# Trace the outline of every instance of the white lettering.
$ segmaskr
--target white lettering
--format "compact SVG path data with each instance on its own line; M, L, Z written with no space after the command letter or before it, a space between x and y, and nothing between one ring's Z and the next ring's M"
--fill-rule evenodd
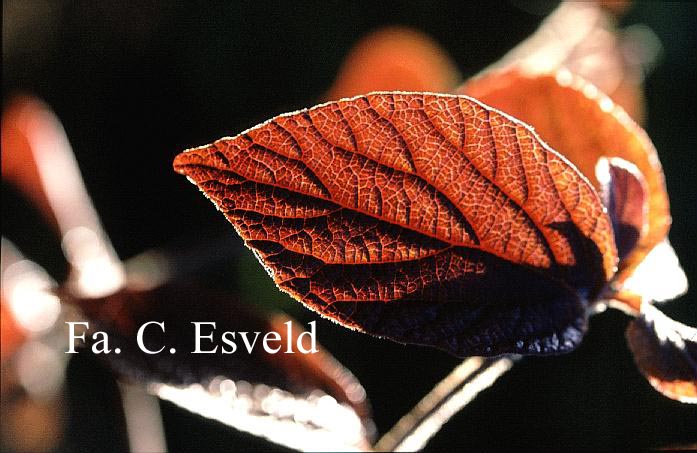
M191 353L215 353L219 347L216 345L214 349L205 351L201 350L201 345L200 343L202 339L207 339L212 342L213 340L213 332L208 335L201 335L201 325L205 324L210 325L215 329L217 324L214 322L192 322L195 327L195 350Z
M298 351L304 354L311 353L317 353L318 351L316 344L316 321L311 321L313 322L309 322L310 328L310 332L306 331L300 334L297 339L297 345ZM311 348L310 349L306 349L303 344L303 336L309 335Z
M165 327L163 322L150 321L144 324L140 327L137 333L137 343L140 349L147 354L157 354L164 350L165 346L156 351L152 351L147 348L144 344L143 338L145 329L149 324L155 324L159 326L164 333Z
M75 335L75 325L84 325L86 330L89 329L89 322L66 322L69 326L69 350L65 352L73 354L79 353L74 349L76 339L79 339L85 342L85 335L84 330L81 335Z
M281 345L274 349L269 346L269 342L276 341L280 343L281 337L279 333L274 331L266 333L263 339L263 347L266 352L270 354L274 354L279 352L282 347ZM272 336L275 338L270 338Z

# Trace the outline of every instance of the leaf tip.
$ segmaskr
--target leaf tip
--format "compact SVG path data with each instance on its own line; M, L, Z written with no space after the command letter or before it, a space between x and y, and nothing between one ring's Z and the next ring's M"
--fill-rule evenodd
M187 166L190 155L191 149L186 150L176 155L173 161L173 167L174 171L180 174L185 175L187 174Z

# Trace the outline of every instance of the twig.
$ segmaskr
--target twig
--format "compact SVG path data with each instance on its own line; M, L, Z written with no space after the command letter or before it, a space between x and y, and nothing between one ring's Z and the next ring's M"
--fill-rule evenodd
M502 375L512 367L519 357L511 355L493 358L473 357L466 359L441 381L407 414L399 420L397 424L376 443L375 450L380 451L414 451L422 449L434 434L455 414L463 408L483 390L491 386Z
M2 117L9 125L3 124L3 134L13 135L18 141L27 145L14 147L7 156L3 155L3 179L7 175L10 181L15 182L26 195L37 201L46 220L54 226L61 237L64 254L71 265L71 290L79 295L89 297L100 297L117 291L124 283L124 272L123 267L102 225L84 184L76 159L62 125L50 108L35 98L23 97L16 100L9 115ZM5 167L14 167L33 169L26 171L5 172Z
M83 181L75 156L61 123L48 106L35 99L26 97L16 101L17 117L12 117L17 134L21 135L27 143L26 147L16 149L13 158L34 167L34 172L22 173L16 183L33 198L42 202L44 217L54 225L61 236L63 251L71 266L71 275L68 285L71 292L81 297L92 298L107 296L120 290L126 285L124 266L115 251L108 236L103 227ZM146 394L144 390L128 384L121 384L121 393L128 430L129 443L132 451L165 451L166 445L159 408L156 399ZM3 169L7 166L3 159Z
M129 445L131 452L166 452L167 450L163 424L158 399L150 394L141 386L121 382L119 385L127 429Z

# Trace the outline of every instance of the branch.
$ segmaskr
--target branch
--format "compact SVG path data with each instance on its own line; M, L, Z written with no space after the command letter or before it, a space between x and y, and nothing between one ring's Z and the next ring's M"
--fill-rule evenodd
M472 401L481 391L493 385L495 381L513 366L520 356L511 355L491 358L477 357L471 357L465 360L431 390L412 410L399 420L397 424L376 443L375 450L380 451L414 451L422 449L450 418Z

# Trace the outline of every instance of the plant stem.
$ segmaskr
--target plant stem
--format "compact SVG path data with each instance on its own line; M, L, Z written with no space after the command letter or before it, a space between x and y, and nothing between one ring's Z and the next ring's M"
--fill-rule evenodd
M48 106L34 98L22 98L15 102L17 113L9 118L18 135L27 146L16 147L7 159L14 159L15 165L33 169L8 175L30 199L36 200L45 219L54 226L61 236L64 253L71 265L70 290L83 297L101 297L116 292L126 283L123 267L103 227L83 181L74 153L61 123ZM5 178L5 158L3 154L3 178ZM3 123L3 135L6 130Z
M491 358L479 357L471 357L465 360L440 382L408 413L398 421L396 425L379 440L375 446L376 451L414 451L422 449L450 418L472 401L481 391L491 386L501 376L513 366L520 356L511 355Z
M150 394L141 386L121 382L119 385L126 424L130 451L135 452L167 452L167 447L162 418L158 398Z

